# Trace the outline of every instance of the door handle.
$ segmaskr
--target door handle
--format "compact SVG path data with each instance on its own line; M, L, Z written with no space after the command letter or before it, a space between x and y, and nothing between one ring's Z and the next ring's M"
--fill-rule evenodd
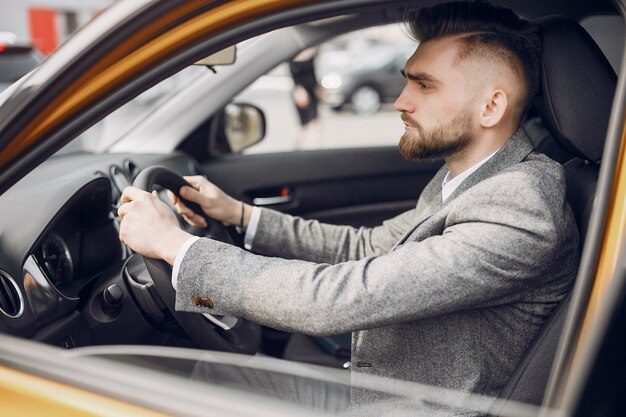
M287 195L285 196L262 197L253 198L253 204L256 206L268 206L272 205L283 204L291 202L293 199L291 195Z

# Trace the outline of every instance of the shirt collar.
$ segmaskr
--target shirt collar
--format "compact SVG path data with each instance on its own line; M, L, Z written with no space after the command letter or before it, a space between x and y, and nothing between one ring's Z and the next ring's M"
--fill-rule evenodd
M462 182L485 163L498 152L499 149L494 152L450 180L449 179L449 170L446 174L443 180L441 193L442 197L442 201L445 201L458 187Z

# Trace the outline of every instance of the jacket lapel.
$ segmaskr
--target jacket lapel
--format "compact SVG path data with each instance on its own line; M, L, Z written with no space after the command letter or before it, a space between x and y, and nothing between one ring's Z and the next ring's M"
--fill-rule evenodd
M458 196L473 186L507 168L523 161L534 149L532 142L526 133L524 129L520 127L495 155L484 164L461 183L457 188L446 200L445 205L453 200Z
M417 220L411 228L396 244L392 250L403 244L421 224L442 208L468 189L503 170L522 161L534 150L534 146L524 129L520 127L495 155L491 158L461 183L451 195L447 198L445 202L441 202L441 192L443 180L448 171L445 165L440 169L425 189L419 199L425 198L421 209L418 204L417 210L421 212Z
M406 240L418 226L434 214L442 205L441 197L442 183L448 171L444 165L435 175L422 192L419 198L416 210L418 214L416 221L412 226L393 247L392 251L405 242Z

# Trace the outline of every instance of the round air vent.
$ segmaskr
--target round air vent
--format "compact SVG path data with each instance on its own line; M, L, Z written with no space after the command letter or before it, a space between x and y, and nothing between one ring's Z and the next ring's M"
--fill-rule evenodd
M23 314L24 308L24 300L21 292L15 281L4 271L0 271L0 312L10 318L18 318Z

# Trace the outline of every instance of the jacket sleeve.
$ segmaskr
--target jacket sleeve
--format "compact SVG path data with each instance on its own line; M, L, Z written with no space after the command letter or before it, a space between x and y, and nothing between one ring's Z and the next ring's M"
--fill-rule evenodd
M424 318L461 310L519 300L528 288L554 280L566 281L572 278L558 276L559 270L571 273L572 269L566 262L577 262L577 236L571 212L562 195L548 195L528 184L529 180L520 174L502 183L489 179L472 188L452 202L443 233L423 240L405 243L387 254L334 264L266 257L250 253L235 247L204 238L195 243L186 254L180 269L177 297L177 310L207 312L245 318L268 326L293 332L318 335L344 333ZM193 296L210 297L214 303L214 309L210 310L192 305Z
M262 209L257 231L252 244L252 250L256 253L290 259L297 259L319 263L337 264L343 262L378 256L388 253L403 236L413 226L420 215L430 210L434 204L441 201L440 185L447 170L443 165L422 191L415 208L386 221L381 225L373 228L341 226L325 224L315 220L307 220L266 209Z
M410 227L415 216L415 209L403 213L374 228L342 226L321 223L316 220L308 220L267 209L262 209L258 229L252 244L252 252L269 256L276 256L288 259L297 259L320 263L335 264L350 260L356 260L369 256L377 256L389 252L394 245Z

